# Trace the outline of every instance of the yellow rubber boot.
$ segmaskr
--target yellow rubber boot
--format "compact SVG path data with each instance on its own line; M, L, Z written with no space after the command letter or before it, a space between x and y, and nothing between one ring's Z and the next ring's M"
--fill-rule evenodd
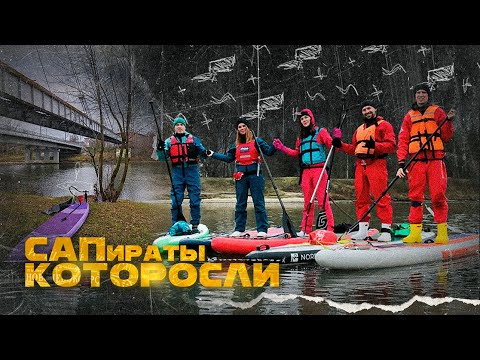
M437 229L437 236L435 240L435 243L440 244L447 244L449 240L448 236L447 225L446 223L439 223Z
M403 239L404 244L405 243L422 243L421 233L423 225L421 224L410 224L410 234Z

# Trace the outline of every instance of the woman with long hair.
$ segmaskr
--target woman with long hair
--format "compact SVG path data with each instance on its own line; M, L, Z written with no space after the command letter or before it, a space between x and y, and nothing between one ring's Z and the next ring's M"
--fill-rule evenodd
M234 174L236 194L235 221L235 227L234 231L230 236L238 237L244 235L246 226L247 214L247 203L249 189L251 194L254 206L257 232L257 237L266 237L268 229L268 218L265 206L264 195L265 181L261 169L261 152L265 155L270 156L275 153L275 148L271 145L267 144L263 139L254 136L247 120L241 119L236 122L236 127L237 131L235 144L230 148L226 154L211 152L207 154L215 159L229 163L235 161L236 165Z

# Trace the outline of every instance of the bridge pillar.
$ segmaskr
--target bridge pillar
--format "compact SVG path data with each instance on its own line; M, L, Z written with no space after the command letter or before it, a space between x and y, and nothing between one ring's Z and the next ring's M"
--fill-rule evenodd
M26 146L25 149L25 163L36 163L36 164L40 163L57 164L59 163L59 157L60 149L56 148L42 148L38 147Z

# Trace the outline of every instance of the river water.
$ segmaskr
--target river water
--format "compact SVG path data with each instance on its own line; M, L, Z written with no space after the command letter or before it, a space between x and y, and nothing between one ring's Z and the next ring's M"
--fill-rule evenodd
M141 287L137 284L127 287L116 286L107 278L103 278L99 287L92 287L89 276L84 276L75 287L60 287L47 276L48 287L25 287L24 269L14 266L2 266L0 273L0 314L30 314L81 315L94 314L117 315L199 315L203 314L228 315L284 315L391 314L439 315L450 314L480 315L480 259L476 255L441 263L433 263L388 269L353 271L336 271L321 268L314 264L280 265L280 283L277 288L268 283L260 287L246 286L237 281L231 286L206 287L197 282L185 288L166 280ZM0 165L0 191L15 191L50 196L69 196L68 186L73 185L83 190L93 186L95 177L93 169L87 165ZM160 185L166 179L154 162L132 165L122 198L134 201L149 202L162 200L169 189ZM449 201L449 226L468 232L479 233L479 201ZM232 231L234 203L204 202L202 206L202 223L208 224L210 232L223 233ZM332 206L337 223L353 223L354 208L351 201L334 201ZM277 201L266 204L271 226L281 225L282 209ZM286 211L295 225L300 223L302 203L285 201ZM408 202L393 202L396 222L405 222L408 211ZM230 263L224 263L216 278L224 280ZM253 209L250 203L247 227L254 228ZM434 225L431 215L425 210L424 225ZM379 226L375 216L371 219L373 226ZM201 263L193 263L198 270ZM246 269L251 273L249 264Z

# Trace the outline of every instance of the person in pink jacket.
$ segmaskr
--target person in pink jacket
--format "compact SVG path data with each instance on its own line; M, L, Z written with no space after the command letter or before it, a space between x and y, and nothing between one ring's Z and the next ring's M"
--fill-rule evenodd
M312 196L325 163L327 156L327 149L332 148L332 139L326 128L320 128L316 125L314 116L311 110L306 108L300 111L298 118L300 130L300 134L295 143L295 149L289 148L282 143L280 139L275 138L273 142L274 147L287 155L300 158L301 167L300 172L300 182L304 197L304 204L302 220L300 231L296 234L300 236L305 236L312 231L314 216L314 206L309 205ZM318 187L316 195L318 208L320 211L323 207L325 195L325 211L327 219L327 230L333 231L334 227L334 218L326 190L328 175L325 170Z

